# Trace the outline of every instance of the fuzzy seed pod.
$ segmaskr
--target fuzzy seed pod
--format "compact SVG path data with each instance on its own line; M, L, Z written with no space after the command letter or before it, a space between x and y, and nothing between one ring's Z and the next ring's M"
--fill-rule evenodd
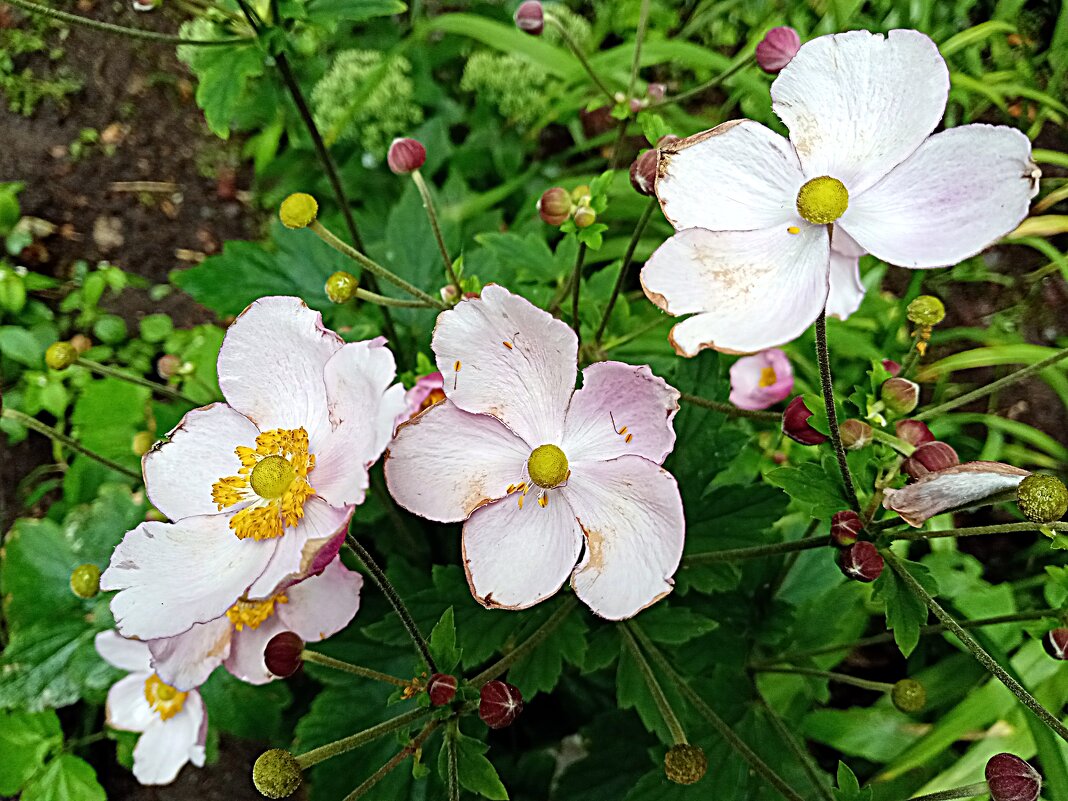
M56 342L49 346L45 355L45 362L48 367L54 370L60 370L68 368L75 363L78 357L78 351L68 342L63 341Z
M700 747L690 744L678 744L671 747L665 755L664 760L665 775L671 782L682 785L693 785L706 775L708 764L707 756Z
M87 563L75 568L70 577L70 588L77 597L84 599L94 598L99 593L100 569L96 564Z
M1048 524L1060 520L1068 509L1068 489L1056 476L1034 474L1023 479L1017 490L1017 503L1021 513L1031 521L1038 524Z
M254 785L261 794L270 799L279 799L287 797L297 790L302 782L302 771L295 757L289 752L282 749L271 749L260 755L254 764L252 777Z
M893 704L898 710L910 714L914 714L923 710L926 705L927 697L924 685L915 679L905 678L895 683L891 692L891 699Z
M281 221L287 228L298 229L307 227L316 219L318 208L317 200L309 194L303 193L294 193L285 198L280 206L279 215Z

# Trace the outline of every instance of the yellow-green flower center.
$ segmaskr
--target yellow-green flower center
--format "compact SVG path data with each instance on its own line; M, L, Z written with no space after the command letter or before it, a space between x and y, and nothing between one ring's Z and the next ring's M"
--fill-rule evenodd
M758 383L760 387L766 387L774 385L778 379L774 369L770 367L766 367L762 369L760 378Z
M556 487L562 484L567 478L569 471L568 461L565 454L557 445L546 444L540 446L533 451L528 460L527 468L532 482L538 486L546 489Z
M843 183L837 179L827 176L821 176L810 180L803 185L799 191L796 202L798 213L808 222L818 225L830 224L840 218L845 212L848 206L849 194Z
M253 467L249 481L253 491L262 498L271 500L281 497L288 489L296 477L296 470L288 459L277 455L272 455L262 459Z

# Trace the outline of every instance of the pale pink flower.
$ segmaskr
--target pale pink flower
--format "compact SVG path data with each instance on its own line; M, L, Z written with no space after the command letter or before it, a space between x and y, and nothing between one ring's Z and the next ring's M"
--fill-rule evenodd
M207 728L207 713L199 692L195 689L183 692L163 682L152 670L148 644L123 638L114 629L98 633L95 639L96 650L110 665L130 672L109 689L106 705L106 725L115 729L141 733L133 752L133 772L140 784L159 785L171 783L185 764L190 761L199 768L204 765Z
M434 404L444 400L443 378L441 372L433 372L418 378L414 386L406 392L405 397L406 410L397 417L396 423L397 426Z
M173 523L147 522L128 532L101 578L101 589L119 591L110 604L120 632L144 640L175 636L195 625L219 619L240 600L265 600L283 586L325 566L316 554L331 542L336 548L356 505L363 501L368 484L368 467L380 456L390 438L395 418L404 407L403 386L394 383L394 357L381 339L347 344L322 325L321 316L295 297L267 297L252 304L228 330L218 358L218 378L226 401L191 411L170 434L143 457L143 468L148 498Z
M740 409L757 410L766 409L789 396L793 390L794 382L792 367L787 356L782 350L775 348L750 356L739 359L730 367L731 392L729 398L730 402Z
M484 606L523 609L554 595L569 576L575 592L596 614L609 619L627 618L671 592L685 539L682 504L674 477L659 467L674 446L673 418L678 409L679 393L645 367L602 361L584 369L582 389L575 390L578 339L570 327L500 286L489 285L481 295L439 315L432 342L447 398L401 426L385 458L387 486L400 505L423 517L442 522L463 522L463 559L472 593Z
M891 264L912 268L951 266L999 240L1026 216L1040 176L1026 135L1012 128L977 123L931 134L942 118L950 85L948 69L934 42L920 32L896 29L887 36L860 31L818 37L804 44L771 85L773 108L790 132L789 141L752 120L734 120L662 148L656 190L664 213L678 231L648 261L641 273L647 297L671 315L694 315L674 327L670 339L678 354L692 356L705 347L733 353L750 353L793 340L823 311L844 318L856 310L864 294L856 263L865 251Z
M987 461L965 463L928 473L903 489L885 489L883 507L896 512L910 525L917 527L936 515L994 501L1006 494L1013 492L1031 472L1006 464Z
M293 631L306 642L320 641L340 631L352 620L358 610L363 577L344 566L336 556L321 573L281 588L268 598L260 601L238 601L224 614L212 621L197 624L177 636L148 641L153 667L162 680L179 689L187 689L201 685L219 664L240 679L253 684L266 683L274 678L264 664L264 649L273 636L284 631Z

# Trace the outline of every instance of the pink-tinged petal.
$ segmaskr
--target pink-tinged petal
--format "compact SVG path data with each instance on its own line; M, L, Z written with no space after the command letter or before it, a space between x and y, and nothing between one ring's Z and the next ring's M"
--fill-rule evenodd
M264 684L277 678L267 669L264 659L264 652L269 641L276 635L286 630L286 626L281 620L277 613L255 628L246 627L240 631L235 631L230 654L225 663L226 669L232 674L243 681L253 684Z
M950 129L929 138L915 153L872 188L852 199L840 223L860 245L882 260L904 267L925 268L953 265L977 253L1011 232L1028 213L1030 200L1038 191L1040 172L1031 159L1031 143L1023 133L1009 127L977 124Z
M729 398L730 402L738 408L753 410L765 409L786 398L792 393L794 384L793 370L788 358L782 350L776 348L767 350L749 357L744 357L735 362L730 369L731 392Z
M482 291L480 297L461 301L456 307L439 315L432 342L447 398L464 411L497 417L532 447L560 442L565 412L576 382L577 338L569 326L522 298L497 285L488 285Z
M853 257L859 259L861 256L866 255L866 251L842 228L840 224L836 223L833 226L831 246L832 252L836 253L840 255Z
M363 583L362 576L344 566L338 557L320 574L310 577L286 589L287 603L277 606L276 614L285 629L294 632L307 642L315 642L331 636L344 628L354 617L360 605L360 593Z
M865 295L865 289L860 278L858 258L841 254L832 248L830 255L830 270L829 281L830 289L826 305L827 315L845 320L858 309Z
M670 339L678 354L692 357L705 347L731 353L750 353L785 344L803 333L824 307L828 292L829 246L825 228L801 222L795 235L782 226L755 231L714 232L699 228L683 230L661 245L642 269L641 280L646 294L655 304L672 315L698 314L674 327Z
M236 474L241 464L235 453L236 446L253 446L259 431L251 421L225 404L218 403L190 411L167 436L167 440L157 443L142 459L147 494L154 506L172 521L191 516L215 514L219 511L212 499L212 485L220 479ZM230 507L229 512L237 511L241 506Z
M98 633L94 640L95 647L98 653L106 662L119 669L131 672L151 672L151 656L147 643L122 637L116 630L111 629Z
M495 502L476 511L463 526L463 557L469 585L473 596L487 608L523 609L543 601L557 592L574 568L582 549L582 534L574 513L559 490L549 491L546 506L539 505L536 486L526 497L520 509L517 495Z
M109 689L106 705L106 724L116 730L139 732L145 731L158 716L154 711L147 700L144 686L152 673L146 672L131 673L117 682Z
M888 36L861 31L822 36L805 43L770 87L774 110L787 127L807 178L829 176L842 180L852 197L867 189L913 153L941 121L949 91L949 71L935 43L925 35L913 30L892 30Z
M162 785L171 783L177 776L182 767L189 761L190 752L198 737L201 720L189 709L184 706L182 710L167 720L158 719L149 726L138 740L133 753L134 762L133 771L135 777L142 785Z
M532 449L495 417L465 413L448 400L431 407L400 427L385 457L384 470L388 489L398 504L417 515L440 522L456 522L464 520L480 506L505 496L509 486L520 483L525 477L526 464Z
M368 484L367 470L381 455L393 434L395 418L405 409L403 385L393 383L397 374L393 353L378 341L348 343L332 357L326 366L325 372L331 429L323 438L322 444L316 455L316 466L310 477L316 493L333 506L362 504Z
M798 192L805 180L796 154L789 141L762 125L750 120L735 120L667 145L660 150L656 190L663 212L676 229L697 227L718 231L759 229L778 225L787 226L796 214L795 205Z
M395 426L399 426L429 406L444 399L444 380L441 373L436 371L417 379L415 385L405 393L405 409L396 419Z
M317 451L322 435L328 431L328 405L324 372L327 362L344 344L335 333L323 327L321 314L308 308L299 298L279 296L263 298L254 302L236 319L227 332L218 359L219 384L228 404L249 418L262 430L305 428L309 435L312 453Z
M151 640L147 643L152 655L154 670L163 682L183 691L188 691L203 684L212 672L229 655L233 625L227 616L223 615L215 620L194 625L187 631L173 637Z
M939 471L928 473L912 484L897 490L889 489L885 491L883 507L898 513L910 526L919 527L928 519L942 513L996 500L996 496L1014 491L1020 483L1031 472L1005 464L994 462L979 461L965 463Z
M197 767L203 767L205 760L205 750L208 724L206 708L199 692L193 691L187 697L185 706L192 717L194 724L197 724L197 736L189 751L189 761Z
M229 516L209 515L186 518L175 523L145 522L127 534L112 555L110 566L101 576L101 590L120 590L110 603L120 633L146 640L173 636L188 630L193 624L214 620L223 614L262 574L274 551L269 542L238 538L228 526Z
M317 497L312 497L304 504L304 517L297 527L287 529L281 537L275 539L273 553L269 563L248 590L248 598L258 599L270 597L280 588L288 585L307 575L319 551L333 541L338 534L346 531L353 512L353 506L334 507Z
M583 387L573 395L566 419L564 436L560 446L570 460L604 460L627 454L636 454L661 464L673 448L675 441L673 419L679 408L679 392L651 372L648 366L635 366L613 361L594 363L583 370Z
M685 524L681 499L675 478L654 463L637 456L625 456L611 461L573 464L571 477L563 492L578 518L586 541L585 555L572 578L572 585L579 598L597 615L612 620L629 618L668 594L673 588L673 576L680 562L685 538Z

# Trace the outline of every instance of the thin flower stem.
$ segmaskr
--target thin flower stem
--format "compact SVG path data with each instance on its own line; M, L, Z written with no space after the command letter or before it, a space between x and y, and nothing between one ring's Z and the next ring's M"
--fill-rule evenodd
M712 410L734 417L743 417L751 419L767 421L781 421L783 414L776 412L741 409L731 404L707 399L687 393L681 393L681 401Z
M568 47L583 67L597 88L604 94L610 105L614 105L616 101L615 94L607 86L593 68L577 42L558 18L554 14L544 13L544 21L554 26Z
M921 420L931 419L953 409L995 392L1056 364L1068 358L1068 347L1045 359L1014 372L985 386L934 407L928 409L919 414L913 415L912 419Z
M437 667L427 644L411 614L392 585L383 569L378 565L370 554L351 533L346 533L346 543L365 566L370 574L372 579L385 596L397 614L427 667L430 673L437 673Z
M438 219L429 189L419 169L411 171L411 176L422 198L424 208L426 212L443 261L446 275L457 291L457 298L463 293L459 278L455 271L442 235Z
M571 289L572 299L572 326L580 344L581 342L581 324L579 316L579 305L581 285L581 278L587 249L587 245L583 242L581 242L577 253Z
M849 469L844 446L841 439L834 399L826 330L826 310L822 310L815 324L817 355L820 373L821 385L832 444L838 461L847 500L854 511L860 513L860 505Z
M199 401L197 401L166 385L156 383L139 376L122 371L110 366L79 357L76 364L99 374L111 377L139 386L146 388L160 395L195 406L204 405Z
M678 94L650 104L645 108L652 110L668 105L681 102L698 95L710 89L718 86L744 68L752 64L754 59L750 57L741 61L730 67L719 75L697 86Z
M576 602L574 596L567 596L557 610L523 642L487 668L469 680L470 684L476 689L499 676L509 669L512 665L536 649L570 614L576 608Z
M902 439L893 435L887 433L873 426L871 429L873 439L889 446L902 455L909 458L915 451L916 447Z
M921 340L921 334L918 332L913 335L911 348L900 370L899 375L904 378L908 378L921 356L918 346Z
M361 288L357 288L354 293L354 297L360 300L380 306L384 306L402 308L439 308L421 300L409 300L394 298L375 293Z
M628 623L624 623L619 629L623 641L635 662L656 705L671 735L674 745L686 745L688 741L685 733L650 665L641 651Z
M651 0L642 0L640 8L638 24L636 30L630 77L628 85L627 96L628 101L633 97L640 68L640 58L642 46L646 33L651 4Z
M658 200L653 196L639 218L625 252L621 266L601 320L594 337L594 342L599 345L607 327L611 313L624 284L634 257L635 250L654 210L659 206Z
M905 531L891 535L893 540L909 540L932 539L952 537L961 537L1037 531L1041 527L1046 527L1060 531L1068 531L1068 522L1056 522L1043 526L1028 522L1026 523L1013 523L930 531Z
M368 668L356 665L324 655L315 651L303 650L300 655L302 660L351 674L405 688L410 687L410 682L403 679Z
M347 244L326 228L319 220L315 220L308 227L332 248L360 264L371 276L376 276L386 280L432 307L442 310L446 308L445 304L377 263L368 257L359 250Z
M893 685L889 683L868 680L846 674L792 666L786 667L764 667L750 666L754 672L798 675L815 677L872 691L887 693L893 691Z
M655 318L641 326L639 326L616 338L604 343L603 350L608 351L620 347L640 337L650 331L662 325L664 321L663 318Z
M951 799L968 798L987 795L990 791L986 781L985 781L961 787L918 796L911 797L908 801L950 801Z
M458 772L456 738L458 727L457 723L454 719L450 721L445 741L448 771L447 778L449 801L460 801L461 797L460 787L458 779Z
M738 561L754 558L778 555L824 547L830 544L827 537L811 537L757 546L729 549L692 554L685 557L682 562L682 569L716 563Z
M24 427L46 436L66 447L89 458L114 471L119 473L136 482L141 482L142 478L140 474L121 465L99 454L66 435L31 416L10 408L3 408L0 416L11 420Z
M432 710L420 708L416 708L349 736L316 748L297 756L296 760L303 771L325 760L352 750L398 730L403 729L422 718L428 716Z
M765 715L770 721L781 739L797 757L810 781L813 786L824 801L834 801L830 791L826 785L821 779L821 772L803 743L790 730L783 719L774 711L770 705L764 702L763 706Z
M668 679L691 704L698 713L708 721L720 736L748 763L750 767L789 801L806 801L794 790L737 735L734 731L689 685L674 669L670 663L648 638L637 623L631 622L629 628L664 676Z
M905 567L893 552L888 549L882 549L880 553L909 589L957 638L974 656L981 665L1004 685L1029 709L1044 723L1066 742L1068 742L1068 728L1036 700L1022 685L1006 672L974 638L947 612L938 603Z
M107 33L119 35L130 38L152 41L172 45L211 46L236 46L256 43L255 37L229 37L218 39L187 39L180 36L127 27L88 18L58 10L29 0L4 0L9 4L30 13L51 17L69 23L79 25Z
M345 797L344 801L354 801L367 793L378 783L410 756L414 754L421 748L423 744L442 723L438 720L428 722L412 741L405 746L371 776Z

